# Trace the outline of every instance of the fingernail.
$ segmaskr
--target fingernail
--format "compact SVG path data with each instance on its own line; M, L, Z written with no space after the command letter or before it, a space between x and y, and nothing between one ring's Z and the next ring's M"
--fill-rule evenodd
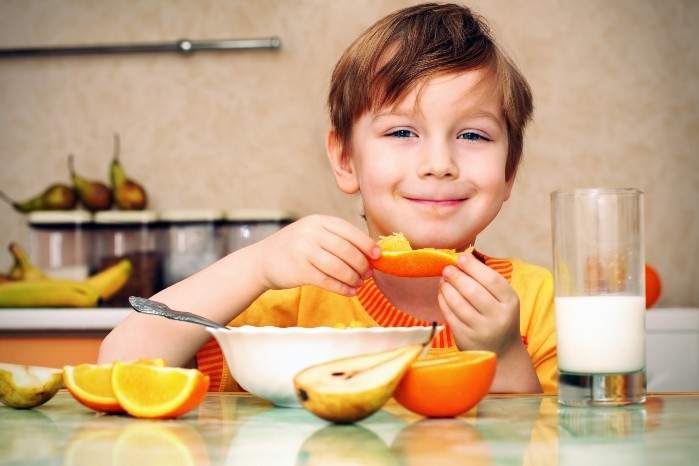
M447 266L443 269L442 273L443 277L448 277L452 275L454 273L453 266Z
M374 247L371 253L371 258L376 259L377 259L380 257L381 257L382 252L380 248L378 247Z

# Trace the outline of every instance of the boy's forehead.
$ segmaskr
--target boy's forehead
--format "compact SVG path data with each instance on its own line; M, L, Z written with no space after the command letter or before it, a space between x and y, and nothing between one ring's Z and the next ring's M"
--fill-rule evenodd
M377 116L399 112L419 112L420 103L424 94L428 88L436 89L457 79L464 83L461 98L473 105L485 105L490 106L494 104L498 108L502 108L503 94L502 89L493 73L485 69L473 69L456 72L441 73L430 76L415 83L404 91L395 101L381 107L375 102L371 113Z

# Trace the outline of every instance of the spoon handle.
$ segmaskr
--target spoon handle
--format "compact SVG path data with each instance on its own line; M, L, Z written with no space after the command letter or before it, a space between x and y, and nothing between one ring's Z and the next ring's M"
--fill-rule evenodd
M139 297L131 296L129 299L130 304L137 312L159 316L174 320L187 322L201 325L213 328L223 329L227 329L228 327L201 316L187 312L173 310L163 303Z

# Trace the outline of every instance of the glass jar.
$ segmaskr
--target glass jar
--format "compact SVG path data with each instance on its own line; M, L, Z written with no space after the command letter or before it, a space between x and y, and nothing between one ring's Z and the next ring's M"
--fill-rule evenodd
M226 220L227 252L232 252L247 246L267 237L284 227L292 223L296 218L292 213L281 210L259 210L234 210L226 213Z
M115 211L100 211L95 216L95 248L93 260L93 273L103 269L125 258L130 259L133 269L128 281L116 295L103 303L107 307L129 307L128 297L133 296L148 298L163 288L163 246L162 233L157 214L153 211Z
M92 248L92 216L88 211L41 211L31 212L28 216L29 234L27 252L29 259L51 277L57 279L84 280L89 274L90 256Z
M181 209L177 210L169 210L161 212L160 218L167 239L164 260L164 285L169 286L197 272L220 259L224 253L224 235L223 228L224 215L222 211L211 209Z

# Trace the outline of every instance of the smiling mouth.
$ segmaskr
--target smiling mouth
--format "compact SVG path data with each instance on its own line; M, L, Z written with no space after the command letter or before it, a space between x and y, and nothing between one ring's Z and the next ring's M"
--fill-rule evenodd
M441 199L443 200L435 199L426 199L414 198L406 197L405 199L412 202L435 208L436 207L448 207L462 204L466 199Z

